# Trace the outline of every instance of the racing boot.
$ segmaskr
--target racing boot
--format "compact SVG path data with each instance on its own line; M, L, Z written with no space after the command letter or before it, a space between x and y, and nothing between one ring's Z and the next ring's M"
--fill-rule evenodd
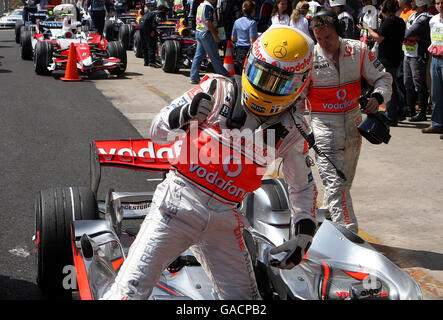
M413 122L425 121L427 120L426 113L428 105L428 97L427 93L420 93L418 96L418 102L420 109L420 110L415 116L411 117L410 121Z

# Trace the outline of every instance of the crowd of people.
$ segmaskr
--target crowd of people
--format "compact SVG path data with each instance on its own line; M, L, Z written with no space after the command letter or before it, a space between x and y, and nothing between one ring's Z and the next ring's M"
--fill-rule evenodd
M206 55L210 58L215 73L229 76L220 58L219 49L225 49L227 39L234 43L235 72L240 75L248 52L258 35L274 25L287 25L303 32L316 41L311 25L312 18L323 8L329 8L337 14L343 38L361 40L393 77L393 91L391 99L385 102L387 118L390 126L398 126L399 122L407 119L411 122L427 121L427 114L432 111L430 126L421 130L425 133L440 133L443 140L443 114L441 62L441 5L440 0L315 0L308 2L304 0L215 0L154 0L158 12L169 12L168 17L184 17L189 27L194 30L196 39L198 43L190 74L190 83L197 84L200 80L199 72L201 63ZM141 22L142 42L146 66L159 67L156 61L156 44L158 35L155 31L155 10L142 10L144 17ZM90 11L94 30L102 35L106 13L115 11L114 1L109 0L80 0L77 4ZM128 0L123 2L125 8L132 9L149 5L152 9L153 1L140 1ZM363 91L368 89L367 83L363 79ZM30 6L25 5L25 9L32 10Z
M303 32L316 41L311 25L312 18L323 8L329 8L337 14L343 38L361 40L393 77L393 91L391 99L385 102L386 108L385 114L390 126L397 126L400 121L420 122L427 121L427 114L432 111L430 127L422 129L422 133L440 133L443 140L443 104L441 95L442 89L440 52L434 48L441 48L441 22L438 17L442 14L440 0L313 0L308 2L303 0L159 0L154 2L160 12L169 11L168 17L184 17L188 26L193 29L198 43L190 74L190 83L197 84L200 80L199 72L202 60L208 55L215 73L229 75L221 60L219 49L224 49L228 39L234 44L235 73L241 74L244 62L248 52L258 35L274 25L287 25ZM158 34L155 33L155 10L147 10L141 24L143 36L142 42L146 66L159 67L156 61L156 45ZM115 10L110 0L86 0L80 1L91 13L94 27L99 33L103 32L105 12ZM142 3L152 6L151 2L126 1L127 7L143 7ZM363 78L362 91L368 90L368 85ZM431 44L434 51L429 51Z
M259 0L255 2L250 0L210 0L202 1L195 0L189 2L189 10L196 12L189 16L198 20L203 31L209 30L205 21L211 21L212 25L223 30L223 38L213 29L213 36L206 40L206 48L208 42L213 43L213 48L230 39L234 44L235 69L237 74L241 73L247 52L260 33L277 24L290 26L307 34L316 42L311 25L312 17L323 8L330 8L337 14L343 38L359 40L366 44L371 53L380 61L393 78L393 93L390 101L385 101L387 118L390 126L398 126L398 122L408 119L411 122L426 121L428 113L432 110L431 125L421 131L425 133L440 133L443 140L443 117L441 93L441 74L438 68L441 59L439 55L428 51L431 44L431 35L434 34L433 48L441 46L441 32L437 25L442 25L438 18L433 18L434 32L430 28L431 17L440 15L441 5L439 0L393 0L389 1L377 0L316 0L307 2L303 0ZM197 9L205 1L205 10L214 13L203 17ZM198 52L209 55L211 61L220 57L210 49ZM198 83L195 71L191 76L191 83ZM217 67L216 73L225 74L225 70ZM367 89L367 85L363 79L363 89Z

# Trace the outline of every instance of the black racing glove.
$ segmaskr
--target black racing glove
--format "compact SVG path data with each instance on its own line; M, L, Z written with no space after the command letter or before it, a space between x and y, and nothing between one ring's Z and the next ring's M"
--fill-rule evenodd
M169 118L169 124L171 129L181 128L188 124L191 120L195 119L200 122L204 121L212 110L213 104L212 98L207 93L201 92L195 96L190 104L185 105L181 108L177 108L170 113Z
M295 266L299 264L308 250L312 242L316 227L315 223L312 220L306 219L298 221L295 227L295 237L285 242L281 245L271 250L270 253L274 255L280 253L285 252L286 256L280 261L273 259L270 264L281 269L291 269Z

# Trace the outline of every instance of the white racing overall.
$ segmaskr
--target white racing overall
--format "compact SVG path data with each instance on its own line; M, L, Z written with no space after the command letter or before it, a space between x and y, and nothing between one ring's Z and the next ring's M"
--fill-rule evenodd
M390 100L392 77L385 70L380 61L360 41L340 38L339 66L335 66L333 59L328 57L317 43L314 48L314 59L311 84L304 91L309 101L307 105L311 112L312 119L311 124L317 145L346 176L346 182L337 176L335 168L325 157L316 155L317 167L324 186L324 192L323 207L329 210L332 220L346 227L353 232L358 232L358 226L353 207L350 192L358 161L362 140L357 128L362 119L358 100L361 94L361 77L365 78L370 85L374 86L374 91L382 95L385 103ZM300 100L299 106L304 104L304 100Z
M217 84L214 96L214 106L206 121L200 123L197 138L192 138L193 132L189 131L183 141L198 148L185 155L183 147L173 169L155 191L152 208L142 225L136 239L111 288L105 295L104 299L148 299L163 270L182 253L190 248L214 284L214 288L219 299L260 299L249 254L242 237L242 230L247 224L247 220L235 210L247 194L260 186L262 177L268 164L269 155L275 152L275 156L283 158L283 172L289 188L293 224L302 219L310 219L315 222L316 191L311 170L307 162L307 150L304 139L294 125L294 119L307 131L307 126L302 117L289 110L264 121L248 111L244 125L239 131L275 125L280 125L275 143L266 148L234 139L230 145L225 138L226 120L234 101L234 85L227 77L213 74L205 77L199 86L187 92L162 110L154 119L151 129L151 138L162 145L171 143L167 136L171 134L168 118L171 111L190 103L195 95L202 90L206 92L214 78ZM221 146L222 155L218 155L215 146ZM230 156L226 157L222 153L230 148ZM195 161L196 152L200 158ZM240 157L241 163L236 162Z

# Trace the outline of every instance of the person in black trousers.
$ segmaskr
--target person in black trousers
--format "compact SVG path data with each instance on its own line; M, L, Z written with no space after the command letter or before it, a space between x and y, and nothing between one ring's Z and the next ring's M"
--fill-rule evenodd
M386 115L391 126L397 126L398 122L406 119L403 113L403 106L405 103L401 90L403 83L400 70L402 54L402 46L406 28L405 22L394 14L399 8L396 0L385 0L381 7L382 22L377 32L369 27L367 29L371 37L379 44L378 53L378 59L384 66L387 72L391 74L393 79L391 100L386 103Z
M158 36L156 29L158 22L166 19L166 15L169 10L166 6L159 5L156 10L146 12L140 21L140 38L143 52L144 60L144 66L148 66L156 68L160 67L156 62L156 56Z
M103 34L105 24L106 14L114 11L113 1L109 0L84 0L84 8L87 12L89 10L92 22L92 30L97 33L101 35Z

